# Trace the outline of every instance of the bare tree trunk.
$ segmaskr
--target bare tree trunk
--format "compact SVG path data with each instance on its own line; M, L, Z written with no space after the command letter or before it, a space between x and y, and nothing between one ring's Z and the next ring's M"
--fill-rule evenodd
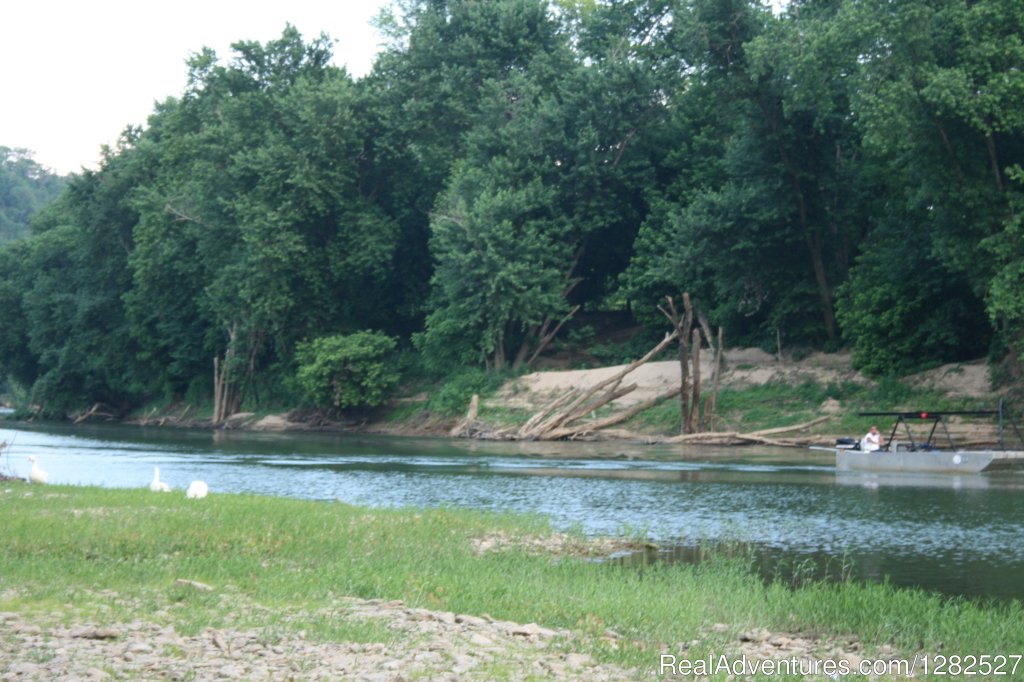
M542 411L553 413L547 419L527 432L522 428L519 433L520 437L549 439L551 433L561 429L568 421L575 419L624 394L619 392L619 385L624 377L659 353L675 339L677 332L673 331L664 338L659 344L640 359L635 361L621 370L613 376L584 391L580 392L564 410L556 411L550 406ZM605 389L609 389L593 403L589 402L594 395ZM554 402L560 405L566 403L568 393ZM538 422L536 414L527 423L534 423ZM570 394L577 390L572 388ZM633 391L634 385L628 388Z
M220 422L221 418L220 410L221 406L222 378L220 372L220 360L218 355L213 358L214 378L214 408L212 421L216 424Z
M985 137L986 145L995 182L995 186L1000 193L1004 192L1005 188L1002 176L1001 165L999 162L993 135L990 131Z
M616 385L594 401L587 403L576 409L576 411L568 415L564 422L567 423L581 418L589 413L593 413L598 409L611 402L627 395L635 390L638 386L635 382L624 387L620 387Z
M494 369L499 372L503 370L505 366L504 334L502 332L497 339L494 354Z
M658 305L659 309L672 323L679 340L678 354L680 367L680 433L688 433L689 403L690 396L689 373L689 351L688 342L693 316L693 309L688 293L683 292L682 299L685 314L681 317L675 306L673 296L666 296L668 310Z
M536 349L527 361L527 366L531 367L536 359L547 347L556 336L564 324L568 321L577 313L581 306L579 303L565 316L557 324L553 330L549 333L541 335Z
M513 369L518 370L526 360L529 353L534 338L543 337L546 333L551 321L548 317L541 325L534 325L528 330L521 343L513 363Z
M581 391L576 388L572 388L552 401L529 419L518 431L517 438L522 439L527 438L537 425L558 409L578 396Z
M556 439L569 438L580 434L595 431L622 422L651 407L667 399L674 397L680 391L676 386L659 395L632 406L624 411L594 422L573 427L568 427L555 430L545 435L545 439Z
M713 389L705 407L704 422L704 431L710 430L713 431L717 429L717 398L720 382L721 364L724 345L723 342L723 329L719 326L717 350L715 352L715 362L713 374Z
M689 417L688 428L689 432L695 432L699 430L699 414L701 390L701 375L700 362L701 340L701 333L699 329L694 329L692 333L693 334L691 347L692 351L693 377L693 397L691 411Z
M822 250L821 237L817 232L809 232L807 236L807 242L810 252L814 272L819 294L826 331L829 340L834 340L837 335L837 331L832 300L825 270Z
M448 433L452 437L459 437L468 434L473 427L473 423L477 421L479 409L479 395L474 393L471 398L470 404L466 416Z

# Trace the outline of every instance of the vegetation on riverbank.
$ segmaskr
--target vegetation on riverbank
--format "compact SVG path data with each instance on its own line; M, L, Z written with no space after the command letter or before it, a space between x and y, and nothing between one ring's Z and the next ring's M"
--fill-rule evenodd
M260 631L270 639L298 634L319 641L387 641L397 635L379 622L351 620L337 604L345 597L399 599L412 606L569 630L576 634L557 645L638 670L655 668L661 651L699 656L740 646L740 633L762 630L810 638L827 650L831 643L858 640L867 656L880 651L946 653L1024 651L1024 606L1020 602L984 603L943 597L885 585L846 582L812 583L793 589L781 583L765 584L740 559L721 557L698 565L648 566L642 570L537 550L537 538L553 537L544 520L459 510L365 509L341 503L215 494L204 500L185 500L182 495L79 487L31 487L11 482L0 495L4 531L0 538L0 611L13 611L38 622L117 624L139 619L172 626L183 634L224 626ZM174 582L181 579L210 585L210 592Z
M551 361L562 345L587 350L604 365L632 340L659 340L672 326L658 308L687 291L706 343L723 331L728 346L851 351L856 366L877 377L989 356L1006 382L1020 381L1024 315L1022 220L1024 173L1023 3L1008 0L792 3L773 13L762 0L671 0L643 3L530 0L400 0L380 17L386 41L370 73L358 80L334 64L329 36L302 36L292 25L268 43L241 40L224 56L205 49L187 55L187 87L160 100L143 126L129 125L95 170L74 175L58 198L34 216L28 236L0 247L0 372L40 414L63 416L95 407L120 417L155 399L193 405L212 400L214 418L281 405L373 405L393 383L390 371L366 378L365 392L340 388L349 337L370 332L388 347L437 380L466 366L494 372Z

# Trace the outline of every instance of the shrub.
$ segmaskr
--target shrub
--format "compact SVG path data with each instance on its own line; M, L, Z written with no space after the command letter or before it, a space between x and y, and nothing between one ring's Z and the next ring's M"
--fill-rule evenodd
M427 405L428 409L440 415L451 416L464 413L474 393L479 395L483 398L493 393L499 389L508 375L504 373L487 372L481 369L469 368L450 376L441 387L436 390L430 398Z
M320 408L340 410L353 407L373 407L384 403L398 383L399 375L388 360L396 346L396 340L379 332L363 331L352 334L322 337L297 345L296 355L299 366L296 377L298 386L308 401Z

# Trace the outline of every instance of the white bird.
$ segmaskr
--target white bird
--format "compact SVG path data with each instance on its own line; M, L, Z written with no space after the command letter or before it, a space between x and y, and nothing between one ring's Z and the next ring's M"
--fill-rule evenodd
M197 499L206 497L208 493L208 485L203 481L196 480L191 482L187 489L186 494L187 498Z
M151 491L156 492L171 492L171 487L165 482L160 481L160 472L158 467L154 467L154 476L152 481L149 486Z
M48 473L40 468L38 466L34 457L30 456L26 459L32 464L29 476L29 480L31 483L46 484L48 480Z

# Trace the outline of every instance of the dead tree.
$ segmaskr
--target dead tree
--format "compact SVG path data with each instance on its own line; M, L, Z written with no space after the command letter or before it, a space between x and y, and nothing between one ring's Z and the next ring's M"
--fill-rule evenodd
M658 402L676 395L679 389L675 388L662 395L634 406L619 414L595 422L572 424L599 408L630 393L637 388L636 384L621 386L622 381L628 374L654 357L676 339L677 332L673 331L643 357L631 363L612 376L585 390L573 388L562 394L529 419L515 436L519 439L551 440L571 437L617 423Z
M693 310L688 293L682 293L682 300L685 314L679 315L672 296L666 296L668 310L659 305L658 309L667 317L672 324L679 341L678 353L680 368L680 433L686 433L691 432L688 428L690 416L689 402L690 398L689 373L689 352L688 341L693 321Z
M691 346L693 371L691 411L688 419L687 430L690 434L699 430L699 419L701 388L701 369L700 364L701 334L700 330L695 328L692 332L692 342Z
M713 413L717 401L718 379L722 349L720 336L717 350L712 340L711 329L705 316L693 306L689 294L684 292L681 296L684 313L679 313L672 296L666 296L666 307L657 307L669 320L678 334L679 342L680 388L680 434L695 433L708 428L709 412ZM701 418L701 395L702 389L700 371L701 330L709 348L716 356L716 368L712 378L714 383L713 400L705 404L703 424ZM694 325L695 318L699 323L699 327Z
M717 348L715 351L715 362L713 372L713 386L711 395L707 399L705 406L703 428L704 431L713 431L717 429L717 395L719 390L723 348L723 329L719 326ZM704 327L704 322L702 319L702 327ZM705 333L709 332L705 327Z

